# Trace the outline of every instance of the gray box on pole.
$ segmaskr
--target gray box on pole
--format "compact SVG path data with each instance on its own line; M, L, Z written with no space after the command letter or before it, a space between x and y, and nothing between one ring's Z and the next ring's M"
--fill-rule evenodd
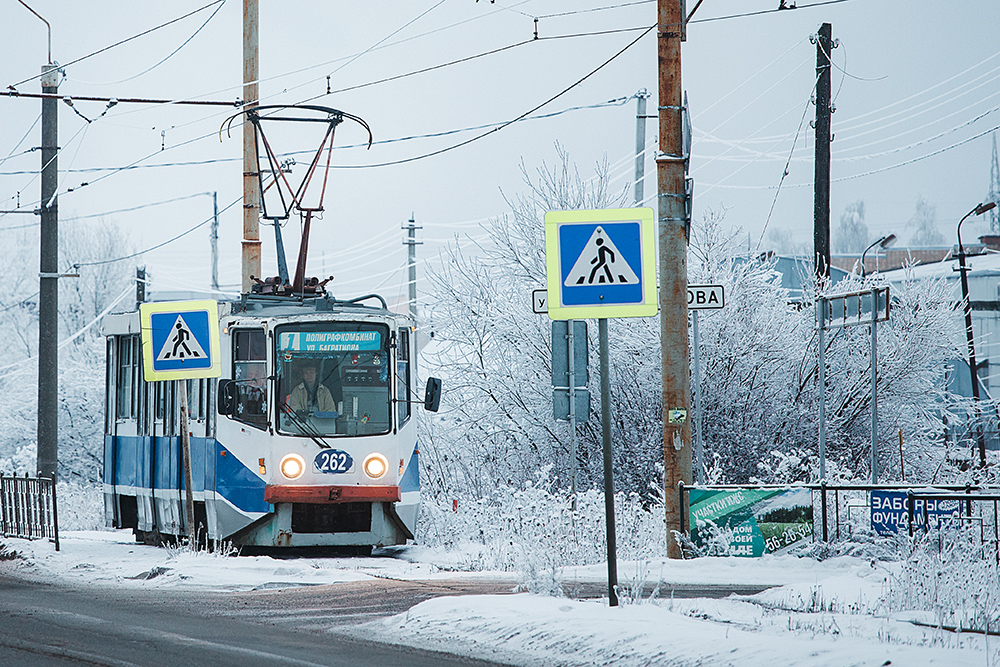
M553 388L553 402L554 418L558 421L568 421L570 418L570 412L569 389L565 387ZM580 423L585 422L589 420L591 398L589 390L584 388L575 388L574 392L575 408L575 422Z
M567 340L568 330L567 320L553 320L551 332L552 366L552 387L557 388L566 388L570 386L569 377L569 365ZM585 321L573 320L574 370L575 379L573 386L579 388L586 388L589 381L587 327Z

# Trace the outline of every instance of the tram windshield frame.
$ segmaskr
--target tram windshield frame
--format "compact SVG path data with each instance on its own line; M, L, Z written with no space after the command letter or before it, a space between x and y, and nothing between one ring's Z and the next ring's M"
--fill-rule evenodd
M351 321L324 321L285 324L275 328L275 355L277 399L277 429L280 434L313 437L382 435L392 432L392 378L390 328L385 324Z

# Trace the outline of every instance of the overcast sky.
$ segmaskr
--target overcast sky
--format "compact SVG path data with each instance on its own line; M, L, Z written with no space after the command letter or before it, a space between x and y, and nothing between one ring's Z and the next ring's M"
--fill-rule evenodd
M803 244L812 238L813 108L809 103L815 77L815 48L808 39L826 21L841 45L835 51L831 225L849 203L863 199L872 234L897 233L904 243L914 231L905 227L920 196L936 206L940 230L951 244L958 219L987 196L992 152L991 128L1000 125L1000 50L996 47L1000 2L979 0L943 4L926 0L855 0L785 11L711 21L734 14L776 9L777 0L704 0L683 46L683 76L693 116L694 215L725 207L727 223L757 244L765 227L788 231ZM409 158L451 146L523 114L585 77L641 35L655 21L656 3L608 0L446 0L366 2L264 2L260 5L260 92L263 104L289 104L309 100L363 117L371 126L377 144L369 151L350 147L334 151L333 164L355 167ZM632 183L637 90L656 91L655 35L652 31L596 73L536 112L554 117L523 121L444 154L395 166L332 170L323 214L313 229L310 274L336 276L334 292L342 298L377 290L393 301L406 296L404 221L416 215L420 259L431 259L454 234L477 236L479 222L505 213L504 195L522 192L521 161L529 171L556 161L555 142L564 146L587 178L605 156L617 189ZM197 193L217 192L220 209L220 282L232 288L239 284L242 174L240 132L219 138L220 125L235 108L121 104L107 111L102 103L77 102L74 107L92 123L60 104L60 216L64 225L114 221L139 249L155 246L211 217L212 199ZM59 91L65 95L230 100L241 97L242 2L229 0L68 67ZM52 24L52 59L65 64L205 6L209 0L143 3L25 1ZM25 151L39 144L39 100L0 98L0 209L37 207L39 154ZM36 75L47 59L45 25L15 0L4 0L0 14L7 29L0 60L0 82L27 93L41 90ZM127 264L146 264L159 289L209 287L209 225L186 236ZM525 42L521 45L430 72L326 96L327 81L335 91ZM309 150L318 144L308 127L297 125L277 136L277 153ZM346 123L337 131L337 146L359 145L367 137L357 124ZM27 215L0 215L0 232L10 234L38 219ZM272 229L262 226L265 274L275 275ZM290 265L298 246L299 222L293 219L284 230ZM646 195L655 193L654 166L649 152ZM966 222L962 240L986 230ZM648 146L655 146L656 121L647 123ZM445 136L389 141L457 130Z

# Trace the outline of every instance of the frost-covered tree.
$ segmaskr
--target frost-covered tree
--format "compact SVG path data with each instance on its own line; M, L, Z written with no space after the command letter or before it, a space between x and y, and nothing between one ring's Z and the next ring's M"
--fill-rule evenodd
M869 231L865 222L865 205L863 200L859 200L848 205L840 217L840 222L835 231L833 242L834 250L840 253L862 253L867 247L869 243Z
M622 198L609 195L600 174L591 184L583 181L561 151L559 165L526 175L527 194L507 199L512 212L490 222L474 256L454 246L433 282L435 344L426 352L431 371L444 377L446 390L441 413L422 439L422 477L431 492L487 497L497 484L519 487L545 470L558 486L567 487L570 464L568 427L552 417L550 320L531 312L530 292L545 283L543 217L546 210L619 206ZM693 226L688 265L690 282L724 285L727 307L703 314L700 330L707 474L711 480L743 483L757 479L771 483L817 479L817 341L813 289L803 297L784 291L773 260L747 259L742 232L724 232L722 214L711 213ZM942 458L935 448L950 399L944 388L945 366L960 343L961 325L953 316L953 297L946 283L933 281L907 283L893 290L892 320L879 326L879 411L882 442L892 443L901 428L908 447L907 479L929 477ZM611 409L616 488L642 494L662 483L661 377L658 318L626 318L610 320ZM870 446L870 376L867 326L838 331L827 338L827 425L828 471L842 478L867 478ZM595 415L579 429L580 488L600 486L602 473L599 420ZM596 330L590 328L593 410L599 411ZM899 462L887 446L880 467L890 479ZM854 276L836 290L868 289L877 283Z
M626 193L610 193L607 188L606 165L599 165L594 179L585 181L557 145L558 161L554 167L542 166L533 176L522 166L527 194L506 198L512 212L488 223L489 240L473 255L453 246L440 272L433 276L435 345L426 355L433 373L442 374L446 389L442 413L422 442L423 479L433 490L481 496L499 483L518 486L549 465L559 485L569 486L570 440L568 426L553 419L551 380L551 320L531 312L531 291L545 284L544 233L543 218L546 210L621 207ZM610 327L612 382L616 470L622 488L644 492L656 477L656 464L662 461L659 415L659 386L658 319L647 318L638 320L613 320ZM597 332L594 325L589 330L592 408L594 413L578 430L579 483L582 489L598 483L603 473L600 443Z
M706 453L710 478L742 483L756 479L779 482L816 480L818 423L817 344L813 295L805 294L804 301L790 302L772 263L740 260L739 239L725 232L718 216L710 215L694 229L689 266L689 281L724 284L728 301L724 310L703 313L700 329L704 395ZM941 461L928 453L940 436L942 414L952 399L945 391L944 369L960 343L960 326L953 316L953 296L944 281L907 282L892 290L893 306L890 322L879 324L878 348L880 440L891 444L893 435L902 428L912 457L906 474L918 475ZM866 477L869 469L871 396L868 327L841 329L827 337L827 434L828 470L840 470L843 477ZM835 292L865 290L877 283L853 276L835 286ZM886 447L881 470L898 470L898 457L888 456L894 450Z
M60 279L59 316L60 320L59 383L59 451L60 475L63 479L95 482L100 479L103 442L104 380L104 342L99 333L98 315L132 284L132 266L123 262L79 267L80 277ZM4 251L5 262L0 263L0 278L14 287L0 322L0 335L16 343L0 352L0 470L26 472L35 471L36 443L38 297L37 291L38 232L34 228L11 238ZM112 222L63 224L60 236L60 266L67 270L77 263L93 262L129 254L132 250L129 240Z
M936 212L936 207L921 196L915 204L915 212L907 223L907 227L916 229L910 240L910 245L914 247L929 247L946 245L946 240L937 227Z

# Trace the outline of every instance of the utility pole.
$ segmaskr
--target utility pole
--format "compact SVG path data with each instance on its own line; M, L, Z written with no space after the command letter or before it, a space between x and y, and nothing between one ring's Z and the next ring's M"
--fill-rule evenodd
M217 292L219 290L218 275L218 233L219 221L217 197L217 191L212 191L213 203L213 221L211 227L210 237L211 249L211 284L213 291Z
M634 206L641 206L644 198L644 178L646 127L646 101L650 96L649 92L644 88L636 93L637 104L636 121L636 145L634 199Z
M659 303L661 330L661 355L665 506L667 535L680 528L684 507L677 494L679 483L692 484L691 425L688 418L690 398L686 255L687 251L685 161L683 150L683 110L681 76L681 43L685 28L684 0L657 0L658 20L658 92L659 148L657 157L659 276ZM681 558L680 548L672 538L668 538L667 551L669 558Z
M409 311L414 320L417 316L416 272L415 257L415 246L423 243L415 240L415 231L423 228L415 225L415 217L412 213L408 225L401 227L409 232L407 238L403 243L408 246L409 293L408 291L409 303Z
M58 452L58 209L56 192L58 184L58 99L42 98L41 138L40 267L38 361L37 458L37 472L39 476L55 478L57 472ZM58 65L49 61L42 69L42 94L57 95L60 73Z
M260 193L258 187L257 173L259 168L254 127L244 114L243 131L243 206L242 276L242 293L250 293L253 282L249 276L261 278L261 246L259 230ZM244 109L254 108L258 106L259 94L258 87L259 71L258 48L258 0L243 0L243 87Z
M814 39L817 50L816 73L815 162L814 189L814 255L816 275L820 278L830 278L830 155L831 133L831 52L833 47L831 23L823 23Z
M1000 162L997 149L996 134L993 132L992 158L990 174L990 184L987 201L998 204L998 207L991 209L989 218L991 232L995 234L1000 233Z

